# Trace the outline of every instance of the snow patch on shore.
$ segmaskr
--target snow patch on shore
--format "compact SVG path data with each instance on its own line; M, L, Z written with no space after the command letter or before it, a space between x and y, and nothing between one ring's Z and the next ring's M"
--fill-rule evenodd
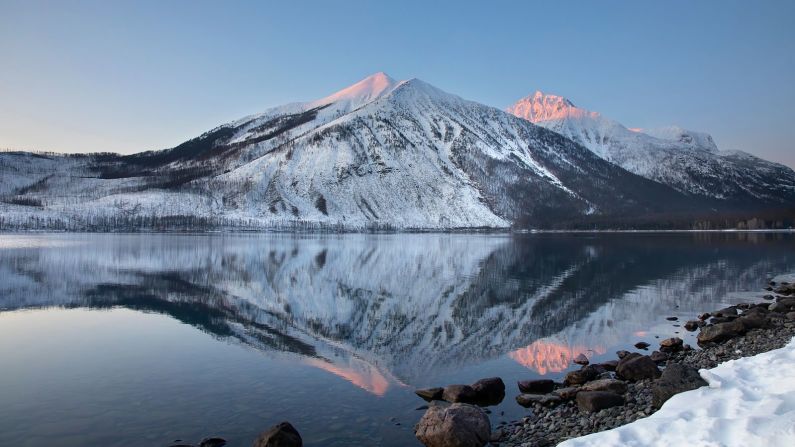
M702 446L746 446L763 445L767 447L795 445L795 338L786 347L749 357L725 362L712 369L699 371L710 386L676 395L666 402L659 411L648 417L614 429L570 440L560 443L558 447L593 446L670 446L679 445Z

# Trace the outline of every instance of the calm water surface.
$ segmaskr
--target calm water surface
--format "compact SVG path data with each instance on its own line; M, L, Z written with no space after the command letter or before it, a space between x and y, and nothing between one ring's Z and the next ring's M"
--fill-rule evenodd
M694 337L664 317L687 318L722 305L761 297L760 290L770 276L795 271L795 239L792 234L738 234L486 235L87 235L0 235L0 444L18 446L163 446L178 438L195 442L208 435L222 435L233 446L249 446L258 432L284 419L299 428L307 446L418 445L411 429L423 412L414 409L424 403L412 393L418 387L472 382L482 377L501 376L509 386L504 402L490 410L493 425L527 413L514 402L516 380L542 377L561 378L577 354L605 360L638 341L678 335L694 345Z

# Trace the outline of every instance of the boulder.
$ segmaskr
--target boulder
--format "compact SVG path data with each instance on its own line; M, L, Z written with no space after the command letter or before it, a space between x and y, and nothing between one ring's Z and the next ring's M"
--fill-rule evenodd
M699 315L698 316L697 318L702 321L704 321L708 319L711 315L710 313L703 313Z
M788 311L788 307L784 305L780 302L774 302L768 307L769 311L773 312L782 313Z
M609 360L599 364L597 365L603 368L607 371L615 371L616 368L618 364L618 360Z
M621 380L613 379L601 379L593 381L587 383L581 387L581 391L605 391L617 394L623 394L627 392L627 384Z
M537 380L533 380L519 381L518 386L519 390L523 393L534 394L544 394L552 392L554 388L554 381L547 379L541 379Z
M564 400L561 396L554 394L520 394L515 398L518 404L524 407L529 407L535 404L546 405L550 406L555 405L560 403Z
M634 381L646 379L651 379L659 377L660 371L655 363L649 356L633 353L620 360L615 373L620 377L626 380Z
M288 422L282 422L263 432L262 432L254 442L253 447L302 447L302 438L295 428Z
M576 399L579 410L587 412L593 412L612 407L619 406L624 404L624 398L620 395L614 393L602 391L582 391L577 394Z
M665 352L677 352L681 350L683 345L683 340L678 337L672 337L662 340L660 343L660 351Z
M664 402L674 395L682 392L691 390L708 385L701 377L695 368L685 365L677 363L671 363L665 369L659 379L654 381L652 387L652 402L655 408L660 408Z
M666 320L671 321L677 321L678 319L678 317L673 316L671 317L667 317Z
M669 356L666 353L658 351L654 351L650 356L651 360L659 364L659 363L663 363L668 360Z
M471 386L458 384L454 385L450 385L444 388L442 395L442 400L452 403L475 403L477 399L477 394Z
M463 403L455 403L448 406L433 406L429 408L415 427L415 437L427 447L483 447L490 441L491 429L489 418L483 410L476 406Z
M619 350L621 351L617 351L616 353L619 359L621 359L630 354L630 352L625 350Z
M444 393L444 388L439 387L430 388L420 389L415 390L415 394L427 401L438 400L442 399L443 391Z
M737 319L743 326L745 331L752 329L761 328L768 326L768 321L767 316L757 312L749 313L745 314Z
M762 298L766 300L773 300L774 298L774 296L769 294L765 295Z
M588 359L584 354L580 353L581 354L577 355L573 361L573 363L581 365L586 365L590 364Z
M647 349L650 345L649 343L645 342L639 342L634 345L637 349Z
M781 304L790 309L791 309L795 308L795 298L777 298L776 302Z
M475 391L475 399L479 404L486 405L497 405L505 398L505 385L502 379L498 377L493 377L479 380L470 386Z
M795 312L790 312L786 314L786 318L791 321L795 320Z
M580 385L585 383L596 378L601 372L600 370L593 365L589 365L584 367L579 370L572 371L566 374L564 379L564 383L568 386L575 385Z
M725 322L702 328L697 338L699 344L718 343L738 336L745 332L745 326L739 321L735 321Z

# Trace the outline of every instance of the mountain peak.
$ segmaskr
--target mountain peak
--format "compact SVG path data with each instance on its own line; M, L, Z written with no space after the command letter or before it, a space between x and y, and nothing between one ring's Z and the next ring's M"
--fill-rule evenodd
M377 72L333 94L312 103L313 106L319 106L334 103L346 102L350 106L357 107L367 103L387 94L393 90L400 83L383 72Z
M535 123L543 121L556 120L562 119L573 116L579 116L590 112L578 108L568 99L558 95L550 94L537 90L533 94L521 99L511 106L506 109L507 112Z

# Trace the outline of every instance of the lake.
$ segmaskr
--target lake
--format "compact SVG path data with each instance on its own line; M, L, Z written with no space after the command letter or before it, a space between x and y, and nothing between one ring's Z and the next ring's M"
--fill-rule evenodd
M680 336L695 347L695 337L665 317L678 316L681 321L735 302L759 299L769 277L795 270L795 236L791 233L630 233L622 234L383 234L318 235L292 234L0 234L0 432L4 446L165 446L177 439L195 442L211 434L226 438L231 446L249 446L258 433L285 419L301 432L306 446L417 445L412 428L423 412L415 409L425 403L412 392L420 387L472 382L483 377L501 376L507 385L505 401L489 409L493 426L529 413L515 403L517 379L562 378L580 352L595 360L615 358L615 352L642 340L657 345L657 337Z

